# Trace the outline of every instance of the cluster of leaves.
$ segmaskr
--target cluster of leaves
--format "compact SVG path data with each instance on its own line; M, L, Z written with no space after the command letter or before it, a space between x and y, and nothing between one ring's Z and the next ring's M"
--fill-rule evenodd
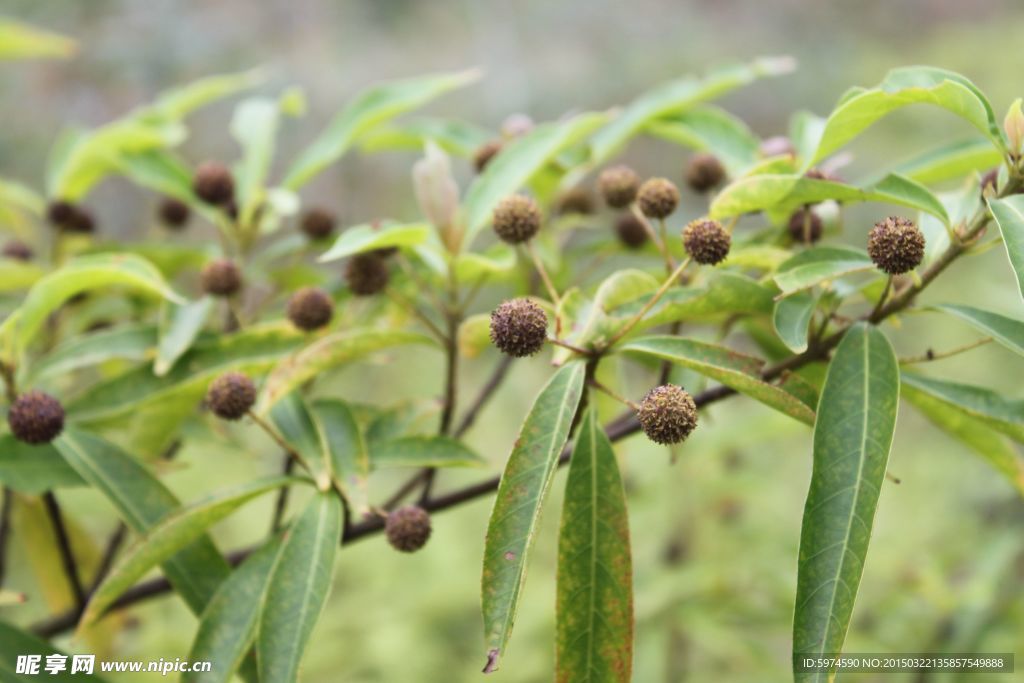
M851 616L889 455L899 392L923 414L984 457L1021 491L1024 479L1013 442L1024 441L1019 405L995 392L913 373L916 357L898 358L882 329L952 262L1002 242L1024 284L1024 202L1019 194L1024 124L1017 102L1002 125L979 90L960 75L923 67L893 70L877 87L851 89L827 118L798 113L787 140L759 140L739 119L708 101L757 79L790 71L789 60L762 60L658 86L617 111L589 112L537 125L515 118L499 136L457 121L395 119L477 79L474 73L443 74L378 85L356 96L274 181L271 172L277 128L304 109L300 90L239 101L229 127L242 153L233 165L194 168L174 151L186 135L185 118L198 107L261 85L259 72L211 77L177 89L103 127L64 134L53 147L43 194L10 180L0 184L0 219L25 242L0 263L0 365L11 406L32 388L59 398L68 424L46 445L27 445L11 433L0 434L0 479L11 499L43 495L59 538L64 525L53 491L86 485L103 494L138 539L122 553L116 536L88 590L68 544L59 549L79 604L35 628L42 635L91 625L106 613L159 591L162 583L137 584L155 566L200 620L189 660L211 660L214 672L185 680L293 681L329 590L338 544L385 528L396 549L415 550L430 533L426 514L497 490L483 561L483 610L488 672L505 656L536 530L557 467L570 463L559 542L557 680L630 680L634 609L626 500L612 443L642 430L660 442L681 442L697 424L697 409L739 393L814 428L814 464L801 537L793 654L840 653ZM527 413L500 479L437 494L442 468L481 464L461 440L513 362L505 358L458 420L458 360L486 353L492 342L518 357L550 343L553 374ZM425 149L412 174L420 220L374 219L332 235L329 215L319 212L315 231L299 196L304 185L351 150ZM239 422L230 433L258 428L283 449L288 471L182 504L160 481L155 463L197 430L221 428L203 406ZM67 226L97 184L115 174L178 204L173 229L191 212L217 229L218 242L198 245L177 239L116 244ZM944 108L976 128L974 139L945 146L860 183L835 176L837 153L886 114L916 102ZM445 389L440 406L364 405L322 389L320 379L385 349L408 345L442 353ZM709 201L697 228L669 227L679 194L667 179L605 199L617 209L594 217L589 181L641 134L697 151L687 178ZM842 230L842 207L859 201L895 205L919 227L926 244L917 269L892 276L879 271L877 254L833 242ZM209 528L259 496L277 491L280 502L265 543L223 555L208 535ZM938 304L926 310L953 317L1015 352L1024 353L1024 323L979 308ZM654 391L639 405L617 395L615 367L633 361ZM388 498L373 489L373 471L410 467L410 481ZM49 652L49 645L21 632L0 645L0 664L29 649ZM523 300L507 319L474 306L480 292ZM235 268L231 287L196 287L211 261ZM628 410L602 428L594 393L620 398ZM693 395L670 383L677 368L716 383ZM452 155L473 161L479 171L463 194L454 177ZM514 232L500 229L502 204L521 192ZM713 259L699 255L690 237L698 229L713 237ZM298 513L287 516L285 491L311 489ZM213 167L227 192L207 193L200 181ZM627 249L638 266L601 271ZM952 179L963 183L949 193L929 189ZM799 680L827 680L824 672L796 673ZM532 327L516 328L522 310L530 310ZM344 259L345 277L337 279L330 263ZM535 335L537 319L551 320L546 334ZM663 429L683 415L686 429ZM418 506L397 507L418 492ZM957 352L929 350L925 360Z

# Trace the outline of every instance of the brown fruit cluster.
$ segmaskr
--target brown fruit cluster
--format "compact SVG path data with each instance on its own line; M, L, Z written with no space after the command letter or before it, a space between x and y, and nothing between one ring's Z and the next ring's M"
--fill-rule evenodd
M788 224L788 232L794 241L812 244L820 240L823 233L823 220L810 208L805 208L797 211L791 215Z
M629 206L636 197L640 182L640 177L629 167L622 164L604 169L599 176L597 182L598 190L607 205L612 208L623 208Z
M903 274L917 267L923 259L925 247L925 238L914 222L906 218L893 216L877 223L869 233L867 248L869 256L879 269L891 275Z
M502 199L495 208L492 215L492 223L494 231L501 240L510 244L517 244L525 242L534 237L540 230L542 219L542 215L539 207L533 199L525 195L515 194Z
M718 221L706 219L699 219L691 222L684 228L682 235L684 247L693 260L702 265L716 265L725 259L729 252L731 244L731 236Z
M572 214L591 215L594 211L594 201L589 191L582 187L573 187L558 198L557 212L561 215Z
M246 375L236 372L228 372L216 378L209 386L206 397L206 404L214 414L223 419L233 421L237 420L244 416L254 404L256 399L256 389L251 379Z
M187 204L177 199L168 197L163 199L158 208L158 216L163 225L173 230L178 230L184 228L190 217L190 210Z
M390 545L398 551L410 553L419 550L427 543L431 534L431 522L429 514L422 508L413 504L396 509L388 514L385 524L385 534Z
M193 190L200 199L208 204L220 206L226 206L234 199L234 180L229 168L220 162L208 161L199 165L196 170L193 181Z
M217 259L206 264L201 273L201 284L204 292L217 297L229 297L235 294L241 289L242 283L241 271L235 263L228 259Z
M616 233L621 243L628 248L633 249L637 249L643 246L647 241L649 237L646 229L641 221L631 213L624 213L616 219L615 228Z
M680 196L678 189L672 182L664 178L651 178L643 183L640 187L637 194L637 203L642 213L649 218L664 219L673 213L679 204Z
M655 443L666 445L676 444L685 440L697 426L698 417L696 404L688 392L678 386L669 384L656 387L645 396L637 410L637 417L643 431Z
M311 331L319 329L328 324L333 317L334 309L334 303L330 296L321 289L313 287L305 287L296 291L289 299L286 312L289 319L296 327L304 331Z
M331 212L321 209L314 208L305 213L301 221L300 226L303 233L311 240L315 241L327 239L333 234L336 224L335 216Z
M14 437L23 442L34 445L48 443L57 437L63 430L65 415L64 409L58 400L48 394L38 391L29 391L17 397L10 407L7 418L9 426Z
M493 344L504 353L513 357L525 357L534 355L542 348L546 339L548 322L546 314L540 306L525 297L503 302L491 313L490 328L490 337Z
M357 296L369 296L382 292L389 282L390 275L384 254L377 252L368 252L355 255L347 261L344 276L351 291Z
M704 193L716 187L725 180L726 172L724 167L717 157L709 153L699 153L690 160L686 170L686 181L690 188L697 193Z
M50 203L47 208L47 220L61 231L72 233L88 234L95 231L95 222L92 215L88 210L68 201L58 200Z

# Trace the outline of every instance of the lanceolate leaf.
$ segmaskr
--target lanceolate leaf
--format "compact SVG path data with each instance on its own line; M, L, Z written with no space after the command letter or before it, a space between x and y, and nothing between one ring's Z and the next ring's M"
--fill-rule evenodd
M1019 290L1024 297L1024 195L1017 194L1001 199L993 199L989 201L989 207L1002 235L1005 248L1011 265L1017 278Z
M86 482L68 464L52 444L32 445L21 442L9 434L0 435L0 484L25 494L36 495L55 488L75 486L84 486Z
M314 142L301 153L286 174L283 186L293 190L299 188L341 157L362 135L377 125L407 111L417 108L446 93L474 82L480 76L476 70L452 73L431 75L379 85L363 91L348 106L338 113L329 125Z
M154 566L164 562L186 548L190 543L204 535L209 527L229 515L247 502L267 492L298 481L287 477L274 477L250 482L224 494L219 494L170 514L149 529L135 545L124 554L112 568L109 574L92 596L80 620L80 627L91 623L100 617L120 595Z
M477 234L489 223L493 209L503 197L518 191L562 151L586 138L607 119L606 114L594 113L584 113L563 121L540 124L530 132L506 145L468 189L463 205L466 225L465 245L469 245Z
M980 331L990 336L999 343L1017 354L1024 355L1024 322L995 313L968 306L954 305L939 305L932 308L949 313L963 320Z
M20 22L4 18L0 22L0 60L9 60L39 58L66 58L72 55L76 49L75 41L62 35L48 31Z
M807 349L808 341L809 325L818 299L811 292L799 292L792 296L784 298L776 302L773 314L773 325L780 338L790 350L796 353L802 353Z
M97 683L103 680L98 676L78 672L71 674L70 669L53 674L45 673L46 657L60 652L51 642L45 641L4 621L0 621L0 680L4 683L20 683L40 679L65 683L80 681L89 681ZM26 675L16 674L18 657L32 654L42 656L39 675ZM68 656L67 663L72 660Z
M294 391L275 403L269 413L270 420L283 438L316 477L318 487L322 490L329 488L330 482L330 468L322 445L319 431L307 404L299 391Z
M160 336L154 368L155 374L159 376L166 375L177 361L191 346L202 329L213 305L213 300L209 297L204 297L196 301L182 305L172 304L165 304L161 315L159 332Z
M897 166L895 171L914 181L927 185L938 183L948 180L962 178L973 172L986 170L999 165L1003 155L988 140L961 140L929 151Z
M321 444L331 476L357 514L364 514L368 509L367 479L370 471L370 458L362 430L357 422L350 405L339 399L320 399L311 404L311 414L320 434Z
M340 543L343 525L341 500L332 492L317 494L286 532L278 558L272 570L259 617L256 640L259 679L263 683L293 683L296 679L301 657L326 602L331 583L335 555Z
M793 640L794 664L797 657L840 654L850 622L863 569L879 494L884 478L895 425L899 390L899 372L894 350L881 332L863 323L850 328L840 343L829 366L815 424L813 470L803 518L799 556ZM801 672L796 669L796 681L831 681L834 672Z
M684 113L656 120L647 125L646 132L654 136L691 148L712 153L723 162L730 176L738 176L757 160L759 140L741 120L719 108L711 106L702 106Z
M760 373L764 363L760 359L742 354L720 346L672 336L654 336L637 339L623 346L622 352L652 356L681 365L720 382L806 424L814 424L814 411L796 397L779 387L761 380Z
M915 377L904 372L901 392L906 399L937 427L960 441L983 458L1011 484L1019 493L1024 494L1024 462L1006 436L993 429L990 424L950 400L950 394L930 391L931 387L927 385L918 386L915 382Z
M69 373L77 369L94 365L113 359L141 361L152 357L158 338L156 327L150 324L133 324L72 338L61 344L32 366L31 375L35 377L45 377Z
M380 225L365 224L348 228L340 235L332 246L318 259L322 262L328 262L359 253L390 247L412 247L423 243L430 237L432 230L428 223L411 223L407 224L385 223Z
M189 656L189 660L211 662L212 667L210 672L185 672L182 677L183 683L228 683L254 641L258 617L263 606L267 584L281 547L281 536L267 542L234 570L218 589L201 615L198 629Z
M874 265L865 251L848 247L826 246L808 249L797 254L781 265L773 278L785 296L841 276L872 269Z
M118 510L125 523L138 534L144 534L167 516L179 510L180 504L170 491L138 462L113 445L88 433L69 427L54 443L57 449L82 478L102 493ZM229 566L205 533L162 564L164 573L192 611L199 615L222 580L230 573Z
M1009 399L983 387L956 383L904 372L903 377L904 384L932 396L985 423L991 428L1008 436L1019 443L1024 443L1024 400L1016 399Z
M584 683L627 682L631 680L633 645L633 602L631 548L624 490L612 446L598 420L595 409L589 409L583 418L570 462L559 540L557 594L556 680L565 683Z
M559 369L540 393L525 421L502 476L487 531L482 576L482 601L487 657L486 672L496 670L511 633L520 593L524 584L529 551L536 533L542 507L557 465L559 455L565 443L582 394L585 371L583 362L573 361Z

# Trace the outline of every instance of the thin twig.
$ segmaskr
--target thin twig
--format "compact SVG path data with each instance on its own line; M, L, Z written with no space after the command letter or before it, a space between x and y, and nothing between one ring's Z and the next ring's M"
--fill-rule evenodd
M274 511L272 519L270 532L271 536L277 533L281 528L286 510L291 486L282 486L279 490L275 502ZM284 476L290 475L294 467L295 460L290 454L286 453L284 459L282 470Z
M99 564L95 573L89 589L89 596L95 593L100 584L104 581L113 565L115 558L125 539L127 534L127 527L123 522L119 522L113 533L108 540Z
M969 351L992 342L993 338L989 337L985 337L970 343L965 344L943 352L935 352L929 349L923 355L900 358L898 362L902 365L921 363L947 358Z
M49 518L53 527L62 564L77 607L83 609L86 601L86 594L79 576L77 564L71 547L70 538L63 520L59 504L52 491L47 491L42 497Z
M583 356L589 357L594 355L593 351L576 346L563 340L549 337L546 341L552 344L569 350Z
M887 277L885 285L881 294L869 317L870 318L876 315L885 303L892 288L893 282L893 277L890 273Z
M6 576L7 556L7 552L10 539L10 525L14 499L13 491L8 487L4 487L2 508L0 508L0 587L2 587Z
M524 247L531 259L556 309L560 306L561 299L555 286L537 252L533 245L533 242L528 240L524 243Z
M407 299L393 288L389 287L384 291L394 302L418 319L443 343L447 343L445 333L424 313L412 302Z
M590 387L591 386L633 410L636 411L639 407L636 403L622 396L613 390L593 378L589 380Z
M604 344L603 348L610 348L632 330L654 306L675 282L685 269L691 260L688 256L666 279L662 285L646 303L640 311L608 341Z

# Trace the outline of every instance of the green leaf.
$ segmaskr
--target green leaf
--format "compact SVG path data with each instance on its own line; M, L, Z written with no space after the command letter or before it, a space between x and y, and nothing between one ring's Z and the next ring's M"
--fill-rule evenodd
M932 305L935 310L946 312L961 319L1017 354L1024 355L1024 322L995 313L968 306L954 305Z
M109 442L73 427L67 427L62 435L54 442L57 449L69 464L93 487L99 490L117 509L128 527L139 534L145 534L149 529L180 509L180 504L173 494L141 464ZM163 571L178 593L195 614L201 613L221 582L230 572L229 566L205 533L162 564Z
M795 69L795 61L787 57L774 58L760 58L748 64L734 65L719 69L702 78L686 77L666 83L645 93L628 105L618 116L595 135L590 145L591 163L596 166L609 159L650 122L682 112L700 103L723 95L730 91L748 84L762 77L784 75Z
M281 547L281 536L276 536L253 553L224 580L200 616L200 622L188 659L192 661L205 661L212 663L211 672L185 672L182 676L182 683L228 683L254 641L258 616L263 607L267 584Z
M875 267L869 256L862 250L850 247L824 246L805 250L795 255L780 266L774 277L776 283L782 291L783 295L789 295L829 280L853 273L870 270Z
M390 440L376 441L371 445L369 455L371 464L374 468L397 467L456 467L479 466L485 463L480 456L457 440L449 437L441 436L412 436Z
M842 651L863 569L879 494L884 479L895 425L900 382L896 357L886 337L875 328L859 322L844 335L829 366L818 409L814 435L812 476L804 513L800 543L793 641L793 657L833 655ZM796 682L832 680L834 669L826 673L795 673Z
M62 653L51 642L45 641L4 621L0 621L0 679L5 683L21 683L40 679L64 683L80 681L88 681L99 682L103 680L98 676L85 674L81 672L70 673L71 656L66 660L68 664L67 670L53 674L44 673L46 656ZM16 675L18 657L30 654L43 656L39 675Z
M313 498L299 517L288 529L270 577L258 622L256 641L259 679L262 683L294 683L302 655L326 601L331 582L335 555L340 542L343 527L341 501L332 493L320 493Z
M397 330L354 329L322 337L292 356L285 359L275 367L265 383L259 404L259 411L264 412L278 400L311 378L385 348L408 344L435 344L432 339L422 334Z
M9 434L0 435L0 481L4 486L29 495L37 495L56 488L82 486L86 484L74 469L70 467L57 450L50 444L32 445L21 442Z
M991 199L988 203L992 215L999 227L1010 263L1017 278L1019 291L1024 298L1024 195L1017 194L1001 199Z
M961 442L983 458L1013 486L1019 493L1024 494L1024 462L1006 436L992 429L990 424L964 409L958 404L950 400L948 392L941 393L931 392L929 386L918 388L914 376L904 373L901 389L902 395L931 422L940 429Z
M506 243L499 243L488 248L483 253L471 252L463 252L458 254L455 259L455 274L458 281L471 283L481 278L488 278L512 272L517 262L516 250Z
M388 83L372 87L362 92L344 109L338 114L316 140L299 155L286 174L283 184L288 189L298 189L339 158L364 134L376 126L407 111L418 108L446 93L473 83L480 76L476 70L431 75Z
M234 169L237 199L242 221L247 224L261 199L273 157L281 110L280 101L267 97L254 97L242 101L236 107L230 125L230 132L242 149L242 157Z
M1002 153L986 140L960 140L929 151L898 165L894 171L918 183L929 185L962 178L973 172L985 170L999 165L1002 160Z
M648 124L645 129L648 134L689 148L714 154L725 166L730 176L738 176L758 160L759 140L742 120L717 107L701 106L683 113L655 120Z
M739 353L721 346L672 336L654 336L637 339L621 347L623 352L651 356L678 364L717 381L806 424L814 424L815 412L797 398L783 389L762 380L760 376L764 363L761 359Z
M300 481L290 477L271 477L252 481L221 494L217 494L167 515L158 523L150 527L134 546L124 553L92 595L79 621L79 628L89 625L102 616L115 600L153 567L166 561L181 552L197 539L203 537L209 528L255 498L269 491Z
M204 297L194 302L189 302L182 305L172 304L165 304L162 310L159 327L159 340L154 368L155 375L164 376L172 369L176 361L190 348L202 329L213 306L213 300L209 297Z
M257 86L266 80L266 73L259 68L242 72L215 75L198 79L187 84L170 89L160 94L153 103L142 108L141 115L145 117L152 117L173 120L180 120L192 112L216 101Z
M86 290L122 286L177 303L183 303L183 299L171 289L158 270L147 261L137 256L126 254L112 254L79 257L37 282L28 293L20 308L0 325L0 339L7 338L18 354L24 351L50 314L71 297Z
M29 288L44 276L46 272L42 267L36 264L15 260L0 257L0 293L17 291Z
M804 160L807 168L838 150L873 124L893 111L912 104L921 103L941 107L966 120L983 134L1000 150L1006 147L991 105L973 83L961 75L937 67L902 67L890 71L879 85L870 89L853 89L844 96L827 120L814 153Z
M520 190L550 162L562 152L585 139L607 119L607 114L590 112L577 115L563 121L540 124L528 133L508 143L468 188L463 204L466 226L464 244L468 246L483 228L489 224L493 210L501 199Z
M327 490L330 486L330 468L326 453L321 444L320 434L307 404L299 391L294 391L273 404L268 416L280 435L302 460L313 474L319 490Z
M631 550L624 489L612 445L598 422L596 411L591 407L584 416L570 461L558 548L556 667L556 680L562 682L627 682L631 680L634 629Z
M471 157L474 151L493 137L491 133L470 123L454 120L425 118L402 124L384 125L377 127L363 136L360 141L360 149L368 153L393 150L406 150L420 152L428 141L432 141L446 152L465 158Z
M809 292L798 292L792 296L781 299L776 302L773 314L773 325L779 337L793 353L802 353L807 350L808 342L809 325L817 303L817 297Z
M560 368L541 391L526 418L502 476L487 531L482 578L482 600L486 646L488 650L486 671L495 671L510 636L521 591L525 581L528 555L537 531L541 511L582 394L585 371L583 362L574 361Z
M926 393L985 423L991 428L1008 436L1019 443L1024 443L1024 400L1009 399L983 387L956 383L904 372L903 379L905 385Z
M349 404L339 399L320 399L311 404L311 414L319 432L325 460L329 467L331 477L355 512L360 515L365 514L369 509L367 482L370 470L370 457L362 431Z
M356 254L383 248L396 247L403 248L416 246L428 240L432 233L432 227L426 223L411 223L407 224L385 223L380 225L374 224L363 224L346 229L328 250L319 257L320 262L332 261Z
M41 29L24 23L5 18L0 20L0 60L14 60L36 58L68 58L76 51L75 41L62 35Z

